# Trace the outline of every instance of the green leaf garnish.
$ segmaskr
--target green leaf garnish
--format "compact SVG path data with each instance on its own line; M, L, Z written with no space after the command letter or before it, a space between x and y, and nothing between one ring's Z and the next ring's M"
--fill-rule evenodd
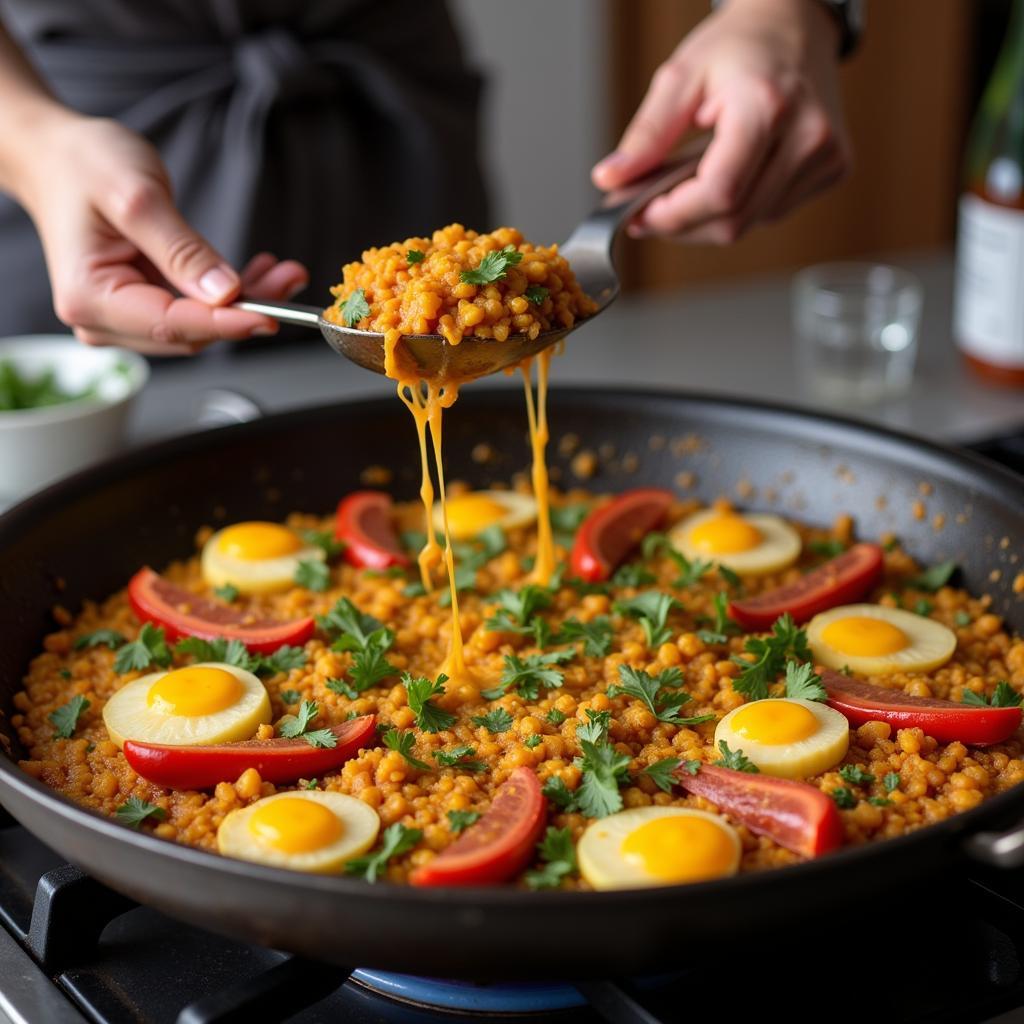
M567 811L575 806L575 795L566 785L560 776L553 776L548 777L542 788L543 795L559 808Z
M839 770L840 777L846 782L852 785L867 785L876 781L875 775L865 770L858 765L850 764L842 766Z
M768 687L783 671L787 660L810 661L812 656L807 644L805 631L797 628L788 612L778 618L773 625L771 635L765 638L755 637L748 638L745 644L745 652L756 654L756 660L752 663L740 656L733 656L732 661L741 667L742 671L732 684L735 691L744 694L753 700L764 699L769 695Z
M587 656L601 658L606 657L609 652L613 636L613 627L610 619L604 615L596 617L588 622L582 622L575 618L566 619L561 625L554 639L558 643L572 642L580 640L584 641L583 653Z
M566 828L560 829L549 826L537 848L540 857L544 863L542 867L527 872L523 879L530 889L556 888L563 879L577 870L575 850L570 830Z
M301 698L301 693L293 689L286 689L279 692L279 697L284 704L290 705L298 703Z
M47 716L49 721L54 727L54 734L56 738L68 739L74 734L80 717L91 705L90 701L81 695L75 695L68 702L54 710Z
M499 707L481 715L473 716L471 720L475 725L483 727L493 734L499 734L508 730L515 721L506 709Z
M501 590L495 595L500 607L498 612L486 621L485 628L490 631L512 632L520 634L532 632L531 621L540 610L549 607L553 599L552 590L532 583L517 591L507 589Z
M841 787L832 790L830 794L837 805L840 809L849 810L857 806L858 800L853 791L846 787Z
M341 302L339 306L343 321L347 327L355 327L361 320L370 316L371 310L366 298L365 291L361 288L356 288L347 298Z
M415 678L405 671L402 675L402 681L407 690L409 707L416 717L416 724L421 730L433 733L449 728L456 720L457 716L439 707L431 698L445 693L444 684L449 677L441 673L435 683L425 677Z
M422 262L426 257L425 253L419 250L411 249L406 252L406 261L410 266Z
M957 569L957 563L953 560L949 560L930 567L906 583L906 587L929 592L935 592L947 584Z
M330 581L330 572L326 563L318 560L302 560L297 563L293 579L296 585L317 592L322 592L328 589Z
M455 767L475 772L485 770L486 766L482 761L472 759L476 749L467 745L461 745L448 751L433 751L432 755L440 767Z
M647 767L640 773L649 777L657 787L667 793L672 793L674 781L673 777L675 772L685 764L688 772L695 775L700 763L696 761L683 761L677 758L670 757L657 761ZM689 767L691 765L695 766L692 772Z
M649 648L656 648L671 638L671 631L666 624L668 615L673 609L680 607L674 598L662 592L652 590L643 592L630 599L615 602L613 608L618 613L638 620L642 626Z
M550 689L561 687L564 678L563 674L552 666L562 663L574 657L575 651L560 650L544 653L521 656L507 654L504 659L504 668L497 687L482 691L481 696L489 700L499 699L510 687L515 687L519 695L529 700L538 700L542 688Z
M118 632L110 629L101 629L93 632L79 636L74 642L74 649L90 648L95 646L104 645L115 651L126 642L126 638Z
M575 795L576 804L582 813L589 817L602 818L620 810L623 805L620 787L628 778L627 772L631 757L627 754L621 754L608 741L594 742L585 739L580 742L582 756L574 760L574 764L582 770L581 783Z
M313 730L309 727L319 715L319 709L317 703L313 701L303 700L300 705L299 710L294 716L288 716L282 720L279 730L280 735L286 738L303 738L311 746L321 748L335 748L338 739L331 729L321 729Z
M227 603L233 603L239 595L239 591L237 587L230 583L225 584L214 588L213 592L215 596Z
M894 772L890 772L883 776L882 781L885 790L890 793L898 789L900 784L901 778L899 774Z
M836 557L841 554L846 550L846 546L844 542L835 538L820 540L814 540L808 543L808 547L812 552L826 559L830 559Z
M422 838L422 830L407 827L397 822L387 828L382 835L382 841L380 847L372 853L347 861L345 865L346 873L361 877L373 884L391 859L411 850Z
M619 588L636 588L655 582L656 576L645 568L640 562L624 564L617 569L611 579L612 586Z
M480 813L474 811L460 810L448 810L447 815L450 829L453 834L458 834L477 821L481 817Z
M549 293L548 289L542 286L536 285L531 285L525 289L524 294L527 299L532 303L536 305L541 305L547 297Z
M193 657L197 662L220 662L254 672L259 669L261 658L256 655L252 655L241 641L237 639L227 640L221 637L210 641L195 637L185 637L177 642L174 649L175 654Z
M166 642L164 629L147 622L143 624L137 639L120 647L114 662L114 671L120 674L144 669L154 664L161 668L168 668L171 663L171 653Z
M539 734L534 734L529 736L524 740L524 744L527 748L532 749L540 745L544 738Z
M347 547L346 543L338 539L329 531L323 531L308 529L301 530L301 535L307 543L318 548L323 551L327 559L331 559L341 554Z
M714 714L705 715L684 719L679 714L679 708L691 700L690 695L680 690L683 684L682 672L676 667L665 668L656 678L645 671L638 670L626 665L620 665L618 670L621 682L610 686L607 691L609 697L626 694L642 701L659 721L675 725L692 724L713 720Z
M165 820L167 813L165 809L150 803L136 796L129 796L125 803L115 809L115 818L122 823L136 829L140 828L141 824L148 819L159 820Z
M983 694L978 694L966 688L962 691L961 702L966 705L984 707L1016 707L1022 704L1022 695L1013 689L1007 681L999 681L990 699L986 699Z
M462 271L459 279L464 283L478 285L488 284L505 278L508 268L519 264L524 256L516 250L514 245L509 244L502 249L487 253L476 268Z
M341 638L349 637L352 643L339 649L348 650L362 650L373 633L384 628L382 623L372 616L362 612L347 598L340 598L327 614L318 618L318 626L331 637L341 633Z
M399 753L408 764L422 771L431 771L432 767L427 763L413 756L412 751L415 744L415 734L411 731L400 731L395 728L390 728L382 733L381 739L388 748Z
M797 664L791 661L786 663L786 682L785 697L793 699L800 699L812 701L826 701L828 697L827 691L810 663Z
M258 662L254 671L258 673L268 673L272 675L283 673L302 667L306 664L307 656L305 648L289 645L284 645L268 655L262 655L258 657Z
M722 757L714 762L715 766L720 766L743 772L754 774L759 773L758 767L746 757L741 749L734 751L730 749L727 742L723 740L717 744Z
M551 724L556 727L560 726L566 719L568 716L556 707L552 707L545 716L545 719Z

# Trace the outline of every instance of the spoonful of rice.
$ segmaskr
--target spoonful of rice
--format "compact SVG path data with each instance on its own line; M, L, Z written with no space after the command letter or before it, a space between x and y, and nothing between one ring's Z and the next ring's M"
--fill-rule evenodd
M502 228L483 236L454 225L422 238L366 251L361 262L346 265L342 282L332 290L337 300L326 309L297 303L245 299L235 303L236 308L267 315L282 322L317 328L332 348L360 366L388 376L441 381L468 381L514 366L563 340L568 334L606 309L621 291L612 256L613 243L620 229L652 199L693 175L704 146L697 147L627 187L608 194L561 246L532 246L514 229Z

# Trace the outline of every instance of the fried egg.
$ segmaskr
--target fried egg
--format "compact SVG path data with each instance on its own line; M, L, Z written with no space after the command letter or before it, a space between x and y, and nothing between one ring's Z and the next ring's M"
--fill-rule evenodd
M246 807L234 810L225 817L218 830L217 843L220 854L273 866L317 873L334 873L340 871L346 862L370 849L376 841L380 825L378 814L367 804L356 798L336 792L321 791L282 792L262 799Z
M259 593L292 587L297 567L303 561L323 561L326 555L321 548L308 544L294 531L283 525L271 522L251 521L232 525L214 533L204 545L201 558L201 569L204 580L213 588L230 584L243 593Z
M477 536L488 527L499 526L506 530L528 526L537 520L537 506L533 497L513 491L481 490L450 496L447 501L447 513L450 532L453 540L468 540ZM443 515L440 503L435 503L432 512L432 520L435 531L443 531Z
M808 643L817 661L832 669L848 668L859 675L876 675L894 672L927 671L945 664L953 655L957 642L956 634L944 625L929 618L903 610L874 604L857 604L835 607L814 617L806 627Z
M249 671L223 663L201 663L175 670L149 674L126 684L108 700L103 710L103 719L111 740L121 748L126 740L187 746L221 743L252 738L260 724L271 722L272 712L269 697L261 681Z
M765 774L792 779L807 778L824 772L842 760L849 746L849 723L842 714L820 702L789 698L771 698L747 703L736 708L719 721L715 733L715 748L724 740L732 751L739 750Z
M622 811L596 821L585 830L577 846L577 858L581 874L596 889L650 887L703 881L735 874L738 869L742 850L739 836L733 828L719 817L703 811L671 806L645 806Z
M670 541L689 560L712 560L740 574L766 574L786 568L798 559L802 546L800 537L796 530L782 519L774 515L745 513L715 508L697 513L683 520L670 531Z

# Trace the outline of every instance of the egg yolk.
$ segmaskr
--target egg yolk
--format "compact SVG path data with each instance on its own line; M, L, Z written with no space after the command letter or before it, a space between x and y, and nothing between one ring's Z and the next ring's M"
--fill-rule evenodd
M336 841L341 837L343 830L341 821L329 808L312 800L285 797L267 803L255 809L249 819L249 830L258 840L284 853L306 853L318 850Z
M668 883L686 883L717 877L729 871L735 859L735 847L727 833L720 827L707 819L682 815L672 815L653 820L639 827L627 836L621 846L621 853L627 861L641 868L648 875Z
M819 728L818 720L814 714L803 706L782 700L764 700L751 703L737 711L731 721L732 727L736 733L750 740L767 745L781 745L799 742L813 735Z
M764 538L761 531L741 516L736 514L726 513L706 520L694 526L689 533L690 543L700 551L710 554L727 554L750 550L760 544Z
M499 521L506 513L506 508L489 496L476 494L467 494L447 499L448 526L452 536L458 539L465 539L475 536L489 526Z
M189 667L167 673L150 687L147 696L147 704L164 714L192 717L217 713L235 704L243 694L243 688L236 676L226 670L210 667Z
M864 657L873 657L891 654L903 649L909 644L909 639L902 629L882 619L866 616L853 616L830 623L822 630L821 637L824 643L843 654Z
M218 550L226 556L246 561L258 561L290 555L300 550L303 546L301 539L291 530L278 524L266 522L244 522L226 528L221 532L217 545Z

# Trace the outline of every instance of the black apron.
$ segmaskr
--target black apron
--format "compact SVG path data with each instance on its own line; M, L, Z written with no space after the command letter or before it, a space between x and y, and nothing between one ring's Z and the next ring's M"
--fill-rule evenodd
M444 0L0 0L0 13L63 102L87 114L115 118L155 143L168 167L182 214L237 268L260 249L303 261L312 273L308 301L325 304L345 262L358 258L362 250L458 221L484 230L490 226L478 157L478 104L482 80L467 67ZM62 329L55 318L41 248L30 220L15 203L0 195L0 278L4 283L0 335Z

